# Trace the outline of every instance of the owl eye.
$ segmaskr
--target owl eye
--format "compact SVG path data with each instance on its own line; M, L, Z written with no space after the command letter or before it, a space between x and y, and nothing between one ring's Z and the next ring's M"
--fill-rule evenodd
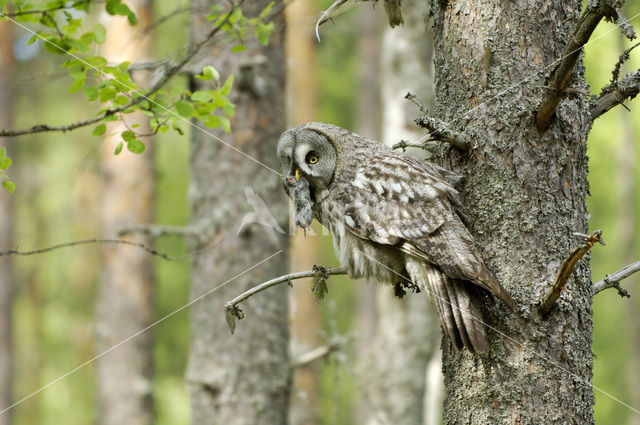
M309 164L314 164L318 162L319 158L317 154L315 152L311 151L306 156L305 161Z

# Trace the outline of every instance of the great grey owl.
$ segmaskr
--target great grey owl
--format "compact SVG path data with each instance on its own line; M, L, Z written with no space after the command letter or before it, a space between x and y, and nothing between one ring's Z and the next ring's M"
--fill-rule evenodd
M436 304L443 330L457 348L467 347L471 352L487 353L488 346L480 308L481 298L474 285L489 291L514 310L514 304L510 296L483 263L472 237L459 216L460 199L453 183L459 176L433 164L393 150L384 145L335 126L323 123L307 123L284 132L279 141L277 151L285 188L294 203L296 224L308 228L313 216L332 232L334 247L343 266L348 266L350 277L372 277L382 282L397 284L408 276L420 288L430 293Z

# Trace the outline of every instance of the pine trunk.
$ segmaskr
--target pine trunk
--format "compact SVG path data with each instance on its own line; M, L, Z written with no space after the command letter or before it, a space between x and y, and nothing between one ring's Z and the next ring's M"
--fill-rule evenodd
M592 298L590 271L587 258L580 262L548 319L541 318L538 303L551 284L563 259L581 242L573 232L587 233L587 171L586 140L590 127L587 99L583 97L567 97L559 104L554 122L548 131L539 133L533 120L554 60L559 58L580 15L580 1L561 2L542 0L515 3L492 0L458 0L432 4L435 34L435 71L436 115L452 128L466 132L474 146L468 154L446 146L439 151L442 164L467 176L461 188L465 201L469 226L489 267L512 296L518 308L515 314L491 297L485 297L484 321L493 328L488 330L490 354L473 355L465 351L456 351L446 340L443 346L443 367L445 378L444 421L448 424L593 424L592 357ZM571 85L585 89L582 65L578 63Z
M148 326L153 321L153 266L152 257L142 250L119 246L104 246L97 310L96 341L97 352L102 352ZM102 425L114 425L118 424L143 425L150 424L153 418L152 401L152 362L153 332L148 330L97 361L97 391L100 413L97 421ZM101 164L104 180L102 195L102 219L103 233L106 238L118 238L118 232L128 226L150 223L153 218L154 190L154 174L150 140L146 139L148 149L141 155L133 154L125 148L118 156L114 155L115 146L121 142L120 133L129 128L118 122L111 126L107 132L114 135L106 138L102 145ZM126 19L109 18L106 26L109 33L108 41L103 45L105 57L114 63L145 60L150 50L150 37L137 35L137 28L130 26ZM128 2L138 16L141 27L151 23L151 0L137 0ZM136 131L149 133L148 118L139 112L126 117L128 125L140 124ZM149 237L141 235L136 235L126 239L134 242L149 245Z
M254 211L245 197L245 192L261 198L282 229L287 229L287 202L279 176L267 168L251 160L202 131L194 129L192 135L190 203L192 225L204 227L199 243L200 248L215 244L212 249L193 260L191 295L194 299L206 293L212 292L194 304L191 311L191 349L187 377L190 387L193 424L256 425L278 425L287 423L290 386L290 367L288 354L287 285L282 285L261 293L242 306L247 318L237 323L235 334L231 335L224 318L225 302L256 284L287 272L287 236L258 223L250 223L238 231L243 216ZM267 47L261 46L254 40L246 39L247 51L232 53L230 45L215 45L203 56L201 65L214 65L224 78L233 73L236 82L230 98L237 105L231 134L215 131L216 136L257 160L276 170L276 143L285 126L283 2L275 3L275 30ZM193 41L201 40L210 30L211 22L195 14L192 23ZM243 11L247 17L256 16L270 0L244 2ZM196 10L206 10L214 3L206 0L193 1ZM201 79L191 82L195 89L204 88ZM273 255L272 259L252 268Z

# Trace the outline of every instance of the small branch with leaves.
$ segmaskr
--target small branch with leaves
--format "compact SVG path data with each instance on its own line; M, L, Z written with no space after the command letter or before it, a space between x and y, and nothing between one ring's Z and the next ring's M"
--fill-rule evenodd
M269 288L284 282L289 282L299 279L312 277L312 292L321 303L324 300L328 291L326 280L333 275L345 275L348 271L347 267L334 268L330 268L314 265L311 271L297 272L281 276L257 285L241 294L225 304L227 323L232 334L236 329L235 319L241 320L245 317L244 313L237 305L242 303L252 296Z
M559 103L567 93L565 91L571 79L575 65L582 51L583 46L587 43L596 27L603 18L612 21L618 22L620 26L628 37L634 36L624 24L624 18L620 16L617 10L624 4L624 0L590 0L586 7L562 53L561 59L549 78L546 92L536 113L536 125L539 131L546 131L550 126Z
M620 296L630 298L629 292L619 286L621 281L640 271L640 260L628 265L612 274L597 282L593 286L593 291L594 295L608 288L615 288Z
M604 245L604 242L601 237L603 230L598 230L588 235L578 235L585 238L585 243L574 250L563 262L555 279L551 288L543 298L540 306L541 314L545 317L549 314L555 302L559 297L561 293L565 288L568 280L575 268L576 263L597 243Z

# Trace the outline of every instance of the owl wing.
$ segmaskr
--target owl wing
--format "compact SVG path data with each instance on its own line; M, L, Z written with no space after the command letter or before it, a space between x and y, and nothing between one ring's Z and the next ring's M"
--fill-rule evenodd
M442 169L432 164L388 150L384 155L372 157L358 168L352 182L336 193L337 204L341 206L346 228L357 236L385 245L397 245L402 251L435 265L449 277L469 281L493 293L513 309L513 300L483 263L472 237L455 211L453 206L460 206L459 194L447 180Z

